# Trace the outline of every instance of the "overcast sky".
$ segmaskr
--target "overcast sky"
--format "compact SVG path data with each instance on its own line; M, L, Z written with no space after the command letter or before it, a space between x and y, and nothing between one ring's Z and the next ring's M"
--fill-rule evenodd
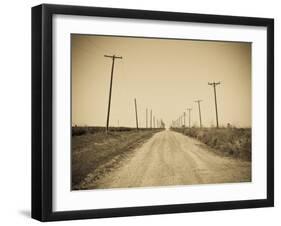
M112 93L110 121L110 126L117 126L119 121L119 126L135 126L134 98L137 99L140 128L145 126L145 108L151 109L157 119L163 119L167 126L188 108L192 108L191 120L192 124L199 125L198 107L194 100L202 99L201 106L203 126L215 125L215 110L213 89L207 82L220 81L221 85L217 85L217 93L219 120L220 125L231 124L240 127L251 127L251 43L222 42L136 38L78 35L72 35L72 125L105 126L106 122L112 59L103 57L105 54L122 56L123 60L116 60L115 63Z

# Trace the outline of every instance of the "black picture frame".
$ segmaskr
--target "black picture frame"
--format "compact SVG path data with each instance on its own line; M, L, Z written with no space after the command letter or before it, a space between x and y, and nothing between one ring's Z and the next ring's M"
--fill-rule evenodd
M128 9L106 8L75 6L43 4L32 8L32 218L43 221L71 220L75 219L98 218L130 216L140 215L161 214L202 211L221 210L251 208L274 206L274 20L266 18L240 17L234 16L211 15L169 12L136 10ZM187 22L236 25L255 26L267 27L267 199L216 202L187 204L172 204L168 205L102 209L65 211L61 212L53 212L52 207L52 124L53 97L52 88L52 19L54 14L91 16L121 18Z

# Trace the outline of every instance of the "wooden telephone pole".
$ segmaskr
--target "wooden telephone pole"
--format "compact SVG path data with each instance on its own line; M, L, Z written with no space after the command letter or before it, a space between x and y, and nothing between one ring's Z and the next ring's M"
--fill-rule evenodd
M214 83L209 83L207 84L213 86L214 90L214 94L215 104L216 118L216 125L217 123L216 127L219 128L218 115L217 103L216 90L216 86L220 84L220 82L212 82Z
M109 122L110 113L111 99L112 87L113 77L114 67L115 59L122 59L122 56L108 55L104 55L104 57L107 57L112 59L112 66L111 73L110 86L109 95L108 110L107 114L106 129L106 133L108 132Z
M152 108L150 111L150 127L152 130Z
M182 115L178 116L180 117L180 127L182 127L183 123Z
M134 100L135 105L135 109L136 121L136 127L138 131L138 117L137 110L137 106L136 97Z
M202 100L198 100L194 101L197 102L198 106L199 113L200 127L201 129L202 127L201 113L200 102L202 102Z
M192 108L187 108L187 110L189 113L189 128L191 128L191 112Z
M148 128L148 109L146 107L146 128Z

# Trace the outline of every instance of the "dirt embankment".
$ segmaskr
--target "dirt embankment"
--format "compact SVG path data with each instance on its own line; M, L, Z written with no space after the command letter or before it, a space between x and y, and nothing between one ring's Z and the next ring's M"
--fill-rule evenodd
M72 182L72 189L74 190L87 189L87 184L99 179L105 174L111 171L119 165L121 161L127 158L134 151L136 147L143 143L148 139L152 137L155 133L161 131L156 129L154 130L142 130L138 131L134 130L130 131L117 131L109 132L107 135L103 132L87 133L77 136L72 136L72 176L71 174Z

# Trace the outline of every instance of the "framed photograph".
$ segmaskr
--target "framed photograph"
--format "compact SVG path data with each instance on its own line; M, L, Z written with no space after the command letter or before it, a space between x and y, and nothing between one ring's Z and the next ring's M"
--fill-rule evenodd
M127 216L264 207L274 206L274 19L140 10L42 4L32 8L32 217L41 221L47 221Z

